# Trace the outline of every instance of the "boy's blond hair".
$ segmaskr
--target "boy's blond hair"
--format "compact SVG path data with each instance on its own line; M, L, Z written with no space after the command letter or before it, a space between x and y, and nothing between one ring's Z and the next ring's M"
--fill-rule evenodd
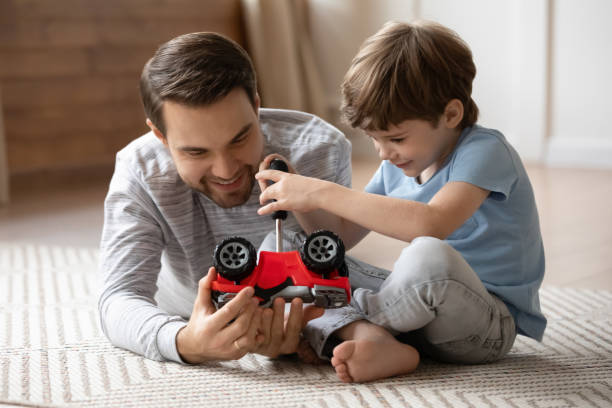
M382 29L366 40L352 62L342 84L343 101L341 109L344 117L353 127L369 130L388 130L390 125L397 125L408 119L429 120L435 127L449 100L456 98L463 103L464 115L460 125L462 129L475 123L478 116L478 107L471 97L472 85L476 70L469 47L455 32L441 25L431 22L418 22L414 23L388 22Z

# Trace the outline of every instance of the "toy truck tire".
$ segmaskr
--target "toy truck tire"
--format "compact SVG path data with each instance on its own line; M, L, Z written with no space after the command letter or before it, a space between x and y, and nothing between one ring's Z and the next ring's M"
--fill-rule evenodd
M215 248L213 256L213 263L217 271L223 278L237 282L250 275L255 267L257 255L254 246L247 240L241 237L229 237L220 242Z
M319 230L309 235L304 242L300 249L300 256L306 267L315 272L324 273L341 268L344 262L345 250L342 240L333 232L325 230Z

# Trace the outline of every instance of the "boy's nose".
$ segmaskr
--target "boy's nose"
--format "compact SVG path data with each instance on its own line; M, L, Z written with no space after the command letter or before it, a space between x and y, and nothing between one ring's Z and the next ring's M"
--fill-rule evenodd
M378 153L381 160L391 160L393 156L393 150L386 147L381 144L380 143L377 147Z

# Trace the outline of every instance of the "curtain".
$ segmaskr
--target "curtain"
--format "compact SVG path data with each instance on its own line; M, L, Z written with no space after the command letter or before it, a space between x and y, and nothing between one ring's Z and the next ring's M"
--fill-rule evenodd
M7 157L6 152L6 148L3 115L2 100L1 89L0 92L0 205L8 203L9 199L9 179Z
M321 75L315 62L313 44L309 33L307 19L307 0L241 0L244 12L248 47L258 75L259 88L263 107L293 109L309 112L329 120Z

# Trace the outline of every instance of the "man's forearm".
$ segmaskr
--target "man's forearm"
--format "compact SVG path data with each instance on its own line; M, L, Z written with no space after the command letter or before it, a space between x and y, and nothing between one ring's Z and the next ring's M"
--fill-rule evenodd
M108 297L102 297L99 306L100 317L103 331L113 345L129 350L153 360L161 361L168 360L182 362L176 350L175 338L177 333L186 323L183 319L177 316L171 316L150 302L138 296L124 295L113 295Z

